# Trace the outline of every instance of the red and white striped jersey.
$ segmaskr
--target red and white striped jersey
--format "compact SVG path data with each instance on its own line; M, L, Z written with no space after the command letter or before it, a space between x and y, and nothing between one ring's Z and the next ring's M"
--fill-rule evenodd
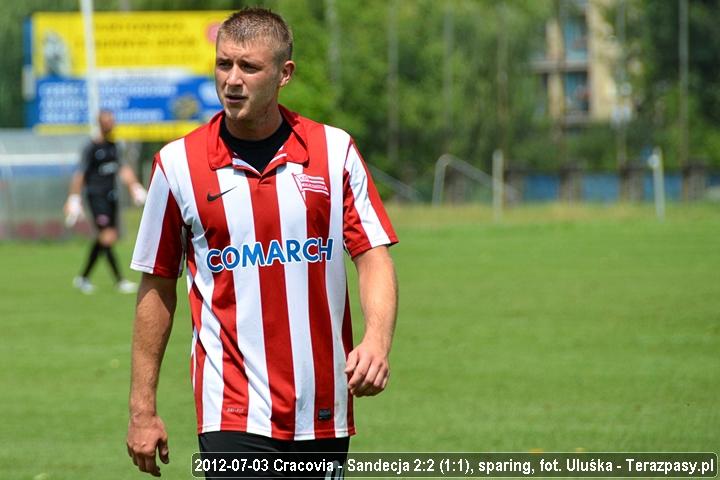
M281 112L294 130L262 174L227 150L218 133L223 116L220 112L207 124L183 138L169 143L157 154L131 266L135 270L166 277L178 277L186 256L188 289L193 328L191 371L200 433L223 430L243 431L286 440L298 440L341 437L354 434L352 402L344 369L353 342L342 247L353 257L376 246L393 244L398 241L366 167L351 137L344 131L306 119L281 107Z

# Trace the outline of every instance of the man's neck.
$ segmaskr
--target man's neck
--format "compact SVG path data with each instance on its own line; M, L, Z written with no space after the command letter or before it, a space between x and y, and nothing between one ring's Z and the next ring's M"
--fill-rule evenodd
M276 104L274 107L270 108L266 114L262 118L251 121L233 120L226 115L224 121L228 130L233 137L243 140L262 140L269 137L279 128L282 123L282 116Z

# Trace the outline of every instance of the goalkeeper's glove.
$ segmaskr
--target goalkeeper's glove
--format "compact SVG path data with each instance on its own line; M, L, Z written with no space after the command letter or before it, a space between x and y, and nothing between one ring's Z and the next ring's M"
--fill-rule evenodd
M78 220L84 217L84 213L82 205L82 201L79 194L70 194L66 202L64 207L65 219L65 224L68 228L72 227L76 224Z

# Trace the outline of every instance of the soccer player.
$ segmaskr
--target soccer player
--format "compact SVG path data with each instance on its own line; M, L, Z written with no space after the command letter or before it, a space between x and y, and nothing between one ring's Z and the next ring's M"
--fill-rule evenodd
M73 285L82 292L88 294L93 293L95 289L89 278L99 256L103 255L107 258L113 273L117 290L122 293L135 293L138 285L127 280L121 275L113 248L118 238L118 198L116 180L118 175L127 186L136 205L144 204L147 192L138 181L131 168L120 161L116 144L111 140L115 121L112 112L103 109L98 115L99 136L91 140L83 150L79 167L71 179L70 192L64 208L67 226L72 226L83 214L81 195L84 186L86 197L97 231L97 235L89 253L82 273L73 279Z
M201 455L217 452L259 452L303 454L307 452L335 452L328 458L341 463L346 458L350 436L355 433L351 398L376 395L385 389L389 374L388 360L396 317L397 289L394 267L387 248L398 240L353 139L340 129L314 122L278 104L279 90L290 82L296 65L291 59L293 39L284 19L266 9L251 8L234 13L221 25L216 42L215 82L223 109L202 127L167 145L157 155L131 266L144 273L140 284L134 329L127 451L141 471L160 476L159 462L169 462L168 435L156 408L156 394L160 365L170 332L176 304L176 283L185 256L193 331L191 365ZM353 347L343 250L347 250L358 272L360 301L366 322L362 341ZM298 476L295 472L260 469L253 475ZM326 478L324 472L306 472L303 476Z

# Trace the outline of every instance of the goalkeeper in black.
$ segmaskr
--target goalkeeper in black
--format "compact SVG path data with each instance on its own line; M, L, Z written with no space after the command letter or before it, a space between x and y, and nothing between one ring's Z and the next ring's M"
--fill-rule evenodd
M129 166L121 163L116 145L112 140L112 133L115 122L112 112L103 109L98 116L99 136L91 140L83 150L79 167L72 178L68 197L64 209L67 225L72 227L80 217L84 216L81 195L83 191L97 231L97 235L91 247L82 272L73 281L73 285L85 294L94 293L95 287L90 281L90 275L99 257L104 256L108 261L114 277L116 289L122 293L135 293L138 285L127 280L121 274L113 248L118 239L118 199L117 176L127 185L134 203L139 206L144 204L146 192Z

